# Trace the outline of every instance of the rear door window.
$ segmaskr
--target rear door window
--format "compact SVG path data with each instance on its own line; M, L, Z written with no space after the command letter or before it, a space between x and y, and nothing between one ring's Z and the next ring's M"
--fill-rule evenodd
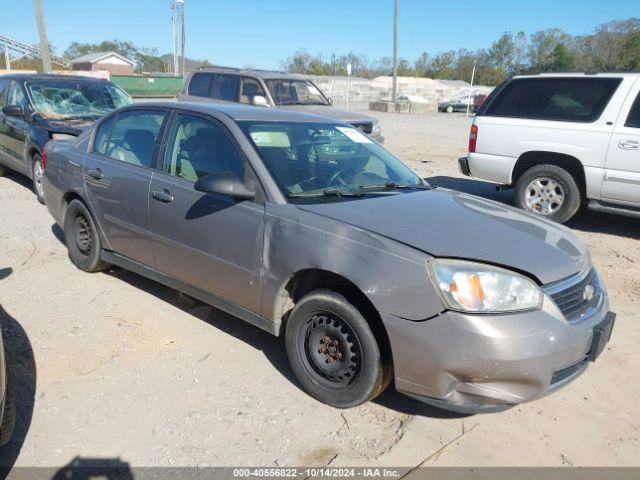
M110 131L108 141L104 137L111 121L103 122L96 134L96 139L94 143L94 151L105 154L114 159L137 166L148 167L152 166L153 154L156 143L165 115L165 111L149 110L133 110L118 114Z
M630 111L624 126L635 128L640 128L640 94L638 94Z
M580 78L532 78L516 79L507 84L488 107L485 114L491 116L563 121L578 122L592 122L598 119L622 80L621 78L601 78L595 77Z
M209 73L195 73L191 80L188 91L190 95L205 97L221 100L237 102L239 98L240 76L231 74Z

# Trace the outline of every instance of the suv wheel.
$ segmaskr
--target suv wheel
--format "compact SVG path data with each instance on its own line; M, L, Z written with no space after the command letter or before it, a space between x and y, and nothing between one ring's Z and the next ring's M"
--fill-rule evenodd
M544 164L533 167L524 172L517 181L515 187L515 202L518 207L534 214L542 216L561 223L568 221L579 209L581 205L581 195L580 190L573 176L566 170L557 166Z
M391 378L387 373L390 367L384 363L380 348L372 331L360 311L341 294L328 290L318 290L303 297L296 305L292 311L287 322L285 337L288 358L295 375L306 391L312 396L322 402L338 408L354 407L375 398L385 389Z
M69 257L74 265L80 269L89 272L94 272L103 270L110 265L100 259L101 244L99 234L91 214L84 204L78 200L72 200L69 204L66 210L64 225L64 231L65 241L68 251Z
M32 170L33 188L37 199L41 204L45 204L45 202L42 183L44 175L44 170L42 164L42 159L40 154L37 153L33 155Z

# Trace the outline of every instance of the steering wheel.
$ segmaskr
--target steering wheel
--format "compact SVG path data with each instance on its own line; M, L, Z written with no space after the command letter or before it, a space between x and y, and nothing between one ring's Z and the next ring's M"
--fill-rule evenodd
M341 176L345 173L346 173L346 169L340 169L332 175L328 182L328 186L335 186L335 184L339 181L340 186L341 185L345 185L348 183L342 179L341 180Z

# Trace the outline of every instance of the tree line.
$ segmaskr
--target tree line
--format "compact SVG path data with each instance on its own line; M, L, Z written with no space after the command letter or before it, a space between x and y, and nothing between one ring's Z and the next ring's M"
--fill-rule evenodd
M556 28L545 30L532 34L505 32L489 48L473 50L452 50L435 54L423 53L414 61L398 59L398 75L469 81L475 61L477 66L475 83L486 85L496 85L509 76L531 73L583 71L588 72L640 71L640 18L631 18L626 20L613 21L597 26L591 34L575 36ZM383 57L372 62L364 55L353 53L326 57L322 54L313 55L304 50L300 50L281 62L281 68L289 72L320 75L346 75L346 65L351 62L353 75L366 78L392 74L393 64L391 57Z

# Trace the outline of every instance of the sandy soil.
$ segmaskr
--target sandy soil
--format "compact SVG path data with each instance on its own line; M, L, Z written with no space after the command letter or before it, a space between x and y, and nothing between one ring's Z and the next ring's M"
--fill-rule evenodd
M299 389L288 366L282 341L203 304L195 303L158 284L119 269L93 275L80 272L69 263L59 230L44 207L37 203L26 179L12 174L0 179L0 313L9 367L18 380L19 421L14 441L0 453L1 465L62 466L77 458L115 459L133 466L220 465L378 465L411 466L419 464L474 466L639 465L640 457L638 399L640 395L640 364L637 346L640 342L640 222L585 212L570 224L586 243L607 285L618 321L606 353L580 379L552 396L497 414L461 417L428 407L390 390L374 402L343 412L316 402ZM459 177L455 158L464 153L470 121L463 116L442 114L401 116L388 114L380 116L388 147L436 185L459 189L510 203L510 192L497 193L489 184Z

